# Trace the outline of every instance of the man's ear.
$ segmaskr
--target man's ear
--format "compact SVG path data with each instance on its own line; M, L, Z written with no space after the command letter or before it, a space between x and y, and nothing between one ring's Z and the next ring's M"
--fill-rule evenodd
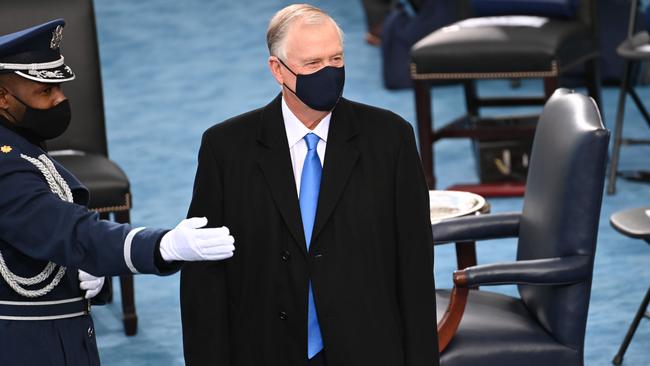
M283 82L283 77L281 71L281 67L282 67L277 57L273 56L269 56L268 61L269 68L274 77L278 83L278 84L283 85L284 81Z

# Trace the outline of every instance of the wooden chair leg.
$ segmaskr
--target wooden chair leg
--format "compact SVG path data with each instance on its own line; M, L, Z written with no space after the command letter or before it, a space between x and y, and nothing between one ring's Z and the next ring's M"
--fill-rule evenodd
M120 277L121 295L123 314L123 319L126 336L131 336L137 334L137 322L138 322L135 305L133 275L124 275ZM130 223L130 216L129 211L121 211L115 213L115 221L122 223Z
M544 93L545 99L547 99L548 100L559 86L559 77L555 76L557 77L548 77L543 79L544 89Z
M616 118L614 134L614 141L612 151L608 181L607 193L610 195L616 193L616 182L618 170L618 165L620 157L620 151L622 140L622 134L625 103L630 79L632 71L631 62L626 62L624 69L623 79L620 87Z
M431 95L429 83L424 80L413 80L414 87L416 110L416 115L420 149L420 156L428 187L434 190L436 185L435 170L435 159L432 145L433 141L432 136L432 114Z
M113 277L111 276L107 276L106 278L105 276L105 281L104 286L108 287L108 296L106 302L108 304L112 303L114 298L113 296L114 292L113 285Z
M138 320L135 307L133 275L124 275L120 277L121 294L123 314L123 319L126 336L134 336L137 332L137 324Z
M473 80L467 80L463 82L463 86L465 97L467 113L470 117L478 117L480 112L479 113L478 93L476 87L476 82Z
M475 241L468 241L466 242L459 242L455 243L455 246L457 258L457 269L464 269L473 266L477 265L477 258L475 246Z

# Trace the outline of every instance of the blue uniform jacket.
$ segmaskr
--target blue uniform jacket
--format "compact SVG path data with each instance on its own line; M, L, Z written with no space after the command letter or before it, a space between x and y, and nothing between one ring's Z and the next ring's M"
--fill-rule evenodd
M71 301L83 297L79 284L77 268L97 276L118 275L134 273L146 273L161 274L154 259L158 244L165 231L157 229L134 229L129 225L100 220L98 214L87 209L88 191L72 174L51 158L57 171L70 187L74 199L73 203L66 202L53 193L42 172L24 157L37 158L47 152L0 124L0 252L5 265L13 274L22 277L33 277L40 273L50 261L67 268L61 280L49 293L35 298L25 297L10 287L5 277L0 276L0 365L99 365L91 317L87 314L54 320L16 320L12 317L41 316L39 304L67 307L84 303ZM53 274L39 285L25 287L29 289L40 288L52 281ZM78 309L60 310L72 313Z

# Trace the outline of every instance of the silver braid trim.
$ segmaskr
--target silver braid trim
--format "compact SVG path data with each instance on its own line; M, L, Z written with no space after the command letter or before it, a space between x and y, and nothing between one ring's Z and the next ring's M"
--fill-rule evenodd
M48 293L57 286L65 274L66 268L61 265L50 283L40 289L30 290L22 286L32 286L41 284L53 273L57 266L54 262L49 262L40 274L29 278L22 277L17 275L10 270L6 264L1 252L0 253L0 274L10 287L19 294L26 297L33 298L42 296ZM68 185L56 169L54 165L51 161L45 154L41 154L37 159L21 154L21 157L34 165L44 176L52 192L65 202L73 202L73 198L72 193Z
M14 273L11 272L7 266L0 252L0 274L13 290L25 297L34 298L43 296L51 291L56 287L65 274L67 268L61 266L52 281L44 287L34 290L29 290L21 286ZM53 264L52 269L57 265L51 262L47 265Z
M67 202L71 202L68 197L66 193L65 188L69 190L68 186L56 170L51 162L44 154L40 155L38 159L33 158L23 154L20 156L31 163L42 173L46 180L52 191L56 194L63 200ZM44 163L42 159L45 159L46 163ZM62 181L63 187L61 184L61 180Z
M54 177L54 178L65 195L65 198L61 198L67 202L73 202L73 198L72 193L68 185L62 177L58 172L55 167L51 160L47 158L44 154L39 156L39 160L43 162Z
M23 285L30 286L38 284L46 280L53 273L56 268L56 264L49 262L42 272L34 277L28 278L21 277L13 273L10 274L18 284ZM0 252L0 263L4 263L4 259Z

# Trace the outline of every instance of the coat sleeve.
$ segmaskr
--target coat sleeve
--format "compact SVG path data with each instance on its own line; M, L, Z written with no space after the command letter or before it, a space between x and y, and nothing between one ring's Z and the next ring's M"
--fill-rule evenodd
M213 262L199 262L186 264L181 271L180 295L184 353L185 361L188 366L199 365L215 365L226 366L230 365L230 351L228 312L228 303L226 277L226 261ZM208 226L215 227L223 225L223 192L219 168L207 137L204 135L199 153L197 173L195 178L193 195L189 210L188 217L196 216L200 217L204 216L208 218Z
M28 168L29 163L20 158L2 160L0 170L0 239L17 250L32 258L56 263L63 266L81 269L96 276L117 275L136 273L159 273L154 261L154 254L164 230L146 229L142 228L134 229L129 224L121 224L99 219L98 214L90 211L84 206L64 201L52 192L44 179L37 170Z
M396 173L396 203L398 270L398 298L404 330L405 365L410 366L438 365L437 334L435 295L435 287L433 275L433 243L431 227L428 191L416 147L412 128L406 123L405 131L398 157Z

